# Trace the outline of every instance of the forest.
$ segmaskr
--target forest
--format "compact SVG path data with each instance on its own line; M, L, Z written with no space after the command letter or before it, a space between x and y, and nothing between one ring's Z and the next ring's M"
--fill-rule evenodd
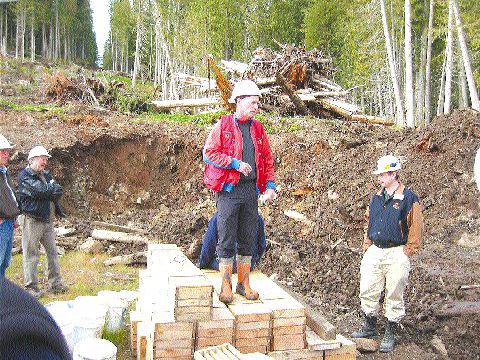
M480 80L480 2L473 0L426 0L422 1L372 0L340 1L314 0L255 0L251 1L227 0L111 0L109 5L110 13L110 33L103 54L97 54L89 0L18 0L0 5L0 41L2 53L12 52L17 57L35 59L40 57L49 61L71 61L94 66L97 60L103 60L103 68L129 74L134 88L137 81L151 81L159 88L162 99L178 99L178 73L205 77L208 71L206 58L209 53L216 59L248 61L258 47L278 49L281 44L293 44L310 49L317 48L327 57L331 58L335 67L335 81L343 87L351 90L351 100L371 114L395 118L399 125L416 126L429 123L433 116L450 112L452 108L471 107L480 111L477 85Z

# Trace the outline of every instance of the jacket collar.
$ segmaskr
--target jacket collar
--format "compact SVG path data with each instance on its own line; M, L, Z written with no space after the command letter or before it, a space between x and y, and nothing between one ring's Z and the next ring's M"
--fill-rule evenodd
M405 185L404 187L403 183L399 182L399 186L398 187L394 193L395 194L403 194L403 193L405 189ZM377 193L378 196L382 195L385 189L385 188L382 187Z

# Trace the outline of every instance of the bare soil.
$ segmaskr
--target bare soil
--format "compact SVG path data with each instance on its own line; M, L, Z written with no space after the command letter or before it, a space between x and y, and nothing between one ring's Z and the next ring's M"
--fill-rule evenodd
M270 275L275 274L279 280L306 298L310 304L323 311L340 332L348 334L362 323L358 296L359 270L364 222L363 215L370 198L378 188L371 174L378 157L389 151L399 156L404 166L400 179L421 197L424 209L426 235L421 252L413 258L410 282L406 294L407 314L398 338L400 344L391 355L362 355L361 359L442 359L429 344L434 335L442 339L451 359L480 359L480 315L476 313L442 317L441 311L446 305L461 301L480 301L480 289L461 290L459 286L480 284L480 245L461 246L457 243L463 235L478 239L480 232L479 196L473 180L473 160L480 140L480 114L469 109L436 118L429 127L417 130L389 128L347 123L335 120L296 120L301 130L295 131L283 130L270 136L275 159L277 182L280 186L279 197L274 204L260 207L266 222L267 238L272 241L259 269ZM176 243L187 250L192 242L202 239L209 218L215 210L213 198L203 185L201 150L209 129L189 124L144 122L125 116L72 104L61 118L52 114L0 109L0 132L16 146L9 170L15 177L24 165L28 151L33 145L42 144L52 151L50 167L54 175L65 187L65 195L62 201L70 222L88 237L93 219L144 228L154 241ZM295 210L305 215L308 222L298 222L284 215L285 210ZM137 249L123 247L110 249L109 253L127 253Z

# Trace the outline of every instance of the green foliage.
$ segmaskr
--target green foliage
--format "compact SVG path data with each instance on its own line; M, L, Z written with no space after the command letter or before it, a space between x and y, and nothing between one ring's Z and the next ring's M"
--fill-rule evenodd
M0 99L0 107L9 108L14 110L23 111L40 112L44 112L51 116L65 113L65 109L63 108L52 105L40 104L17 104L7 100Z
M211 112L199 114L169 114L163 113L147 114L140 119L147 121L166 121L182 123L191 123L196 124L200 126L214 124L219 119L221 115L227 114L227 111L214 111L216 112Z

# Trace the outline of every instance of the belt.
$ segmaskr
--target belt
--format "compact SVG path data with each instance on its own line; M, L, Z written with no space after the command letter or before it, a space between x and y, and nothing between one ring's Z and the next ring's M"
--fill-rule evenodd
M379 248L385 249L387 248L391 248L401 246L404 244L393 243L395 242L389 241L385 243L375 243L374 241L374 245Z

